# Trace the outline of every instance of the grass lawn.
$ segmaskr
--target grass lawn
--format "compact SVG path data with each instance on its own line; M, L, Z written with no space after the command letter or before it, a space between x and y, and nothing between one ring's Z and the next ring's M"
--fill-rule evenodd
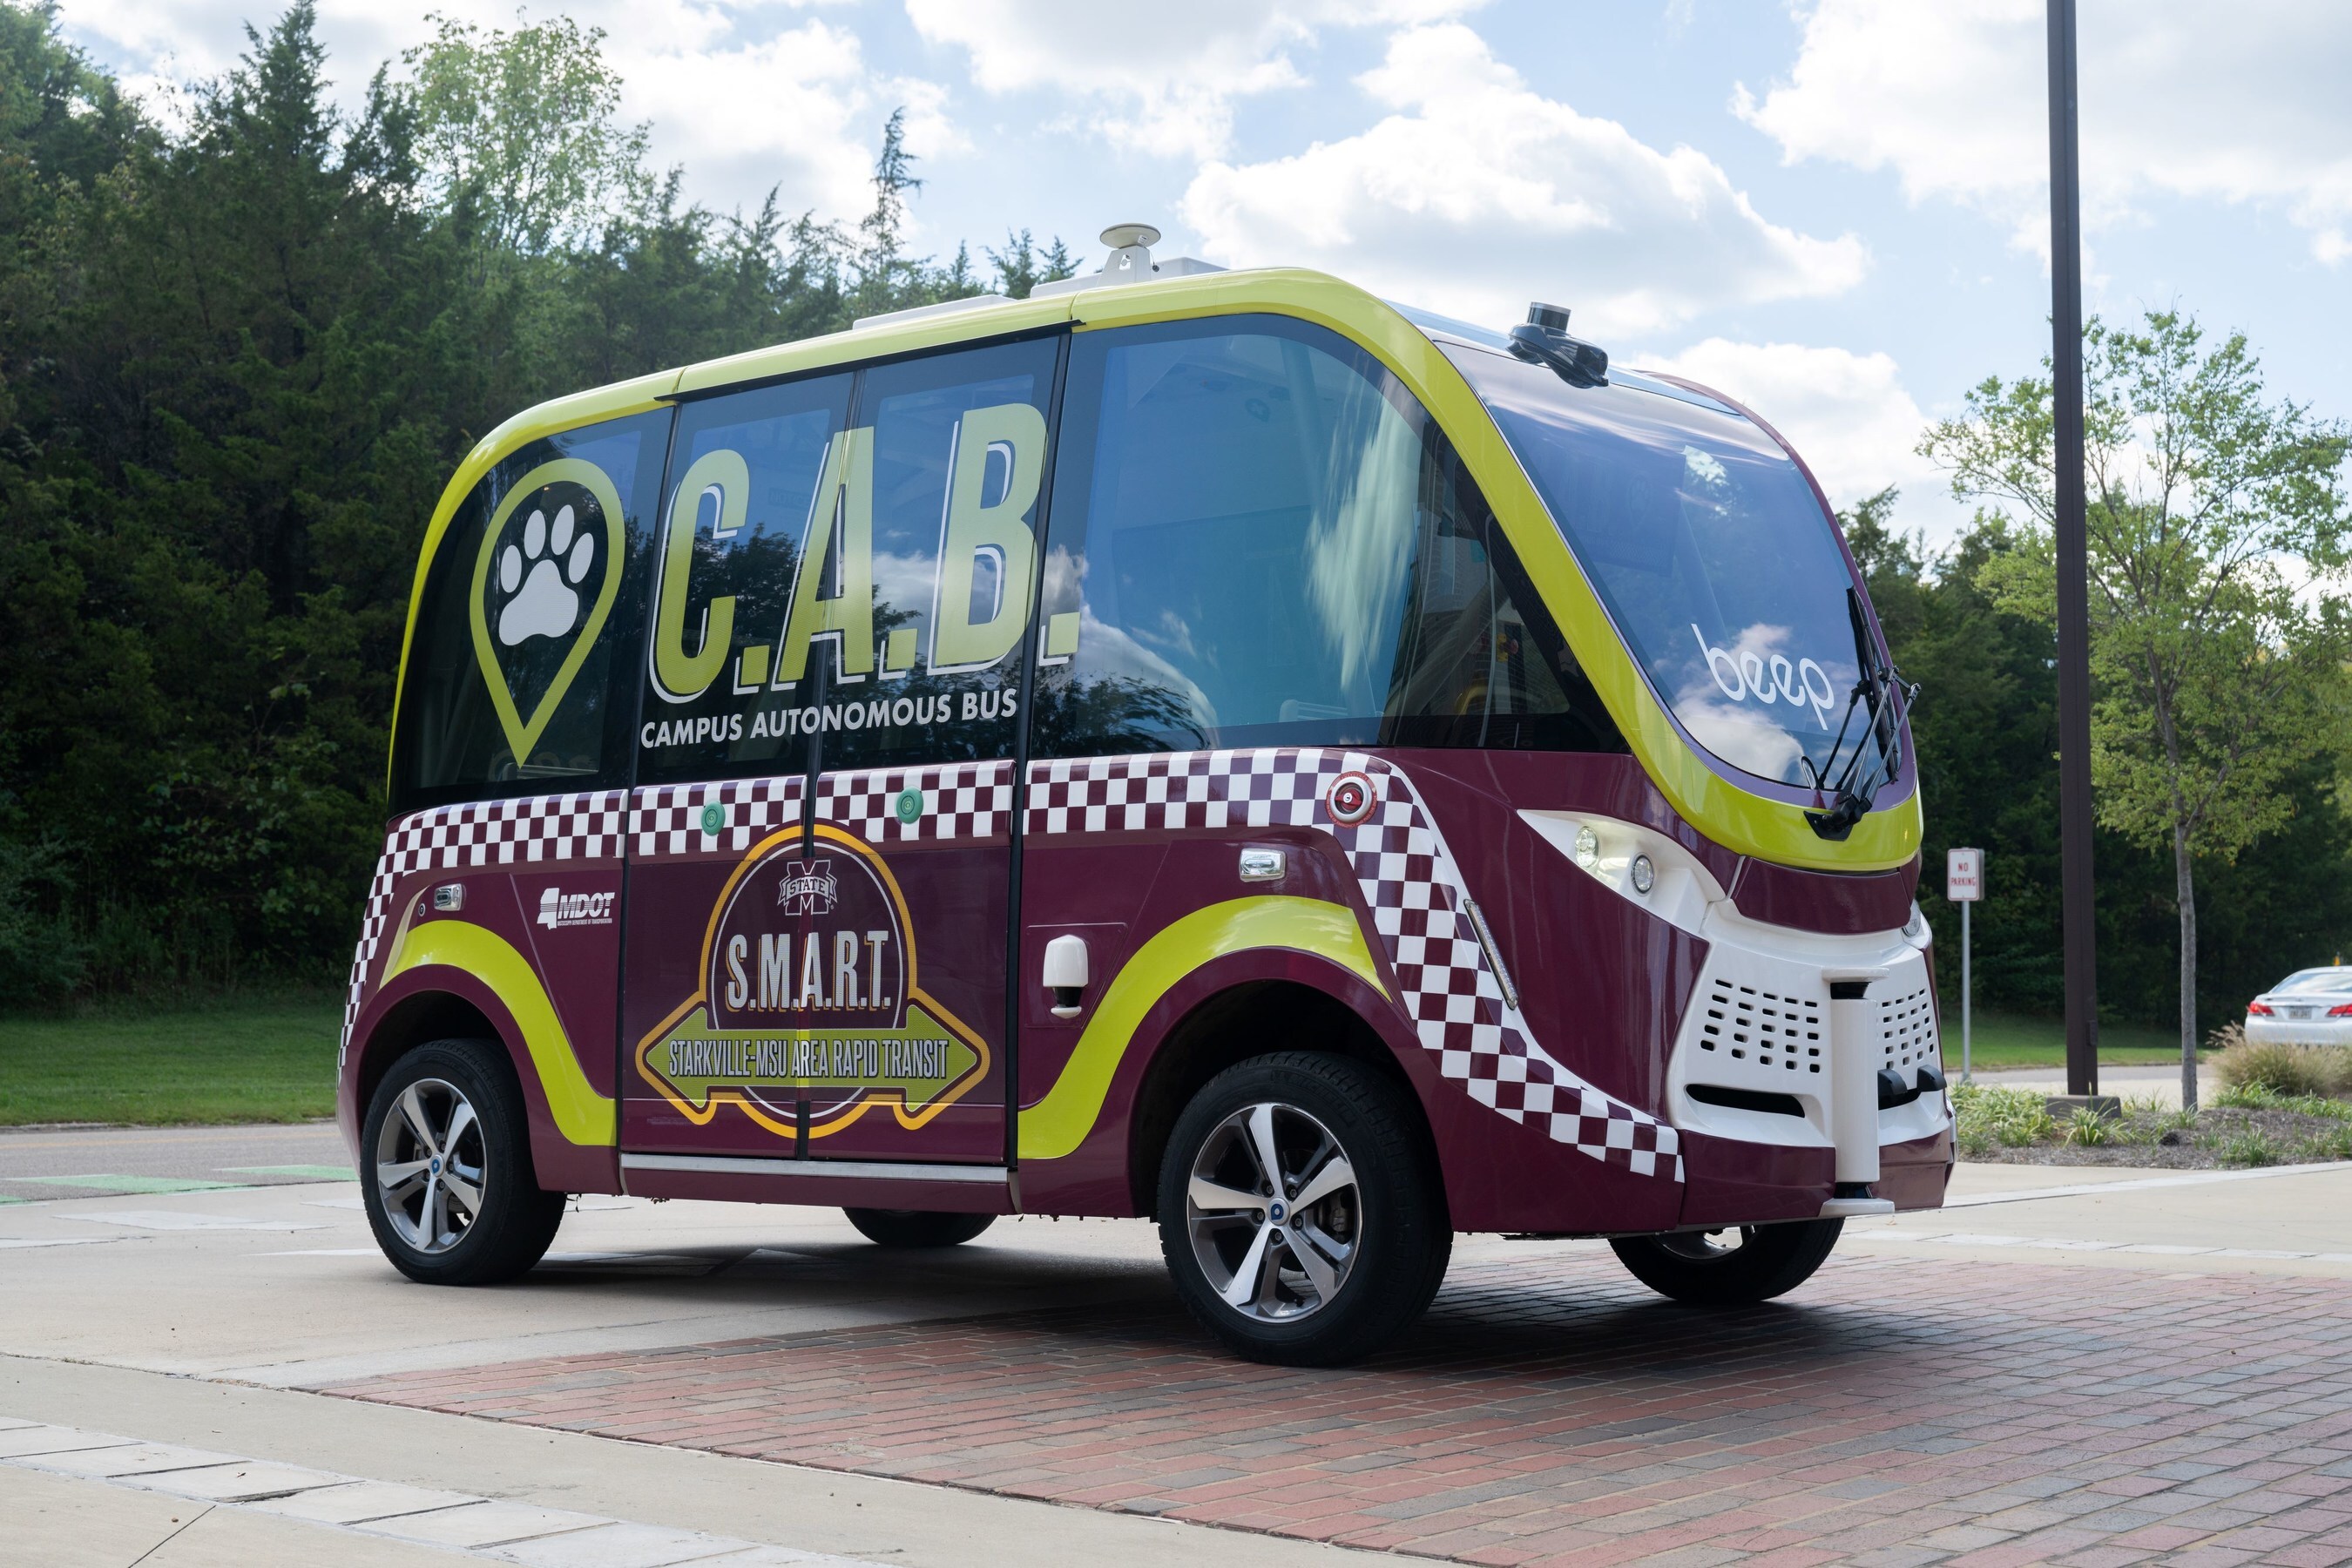
M1979 1008L1973 1016L1971 1065L1978 1068L2062 1067L2065 1064L2063 1018L1989 1012ZM2099 1027L2100 1061L2112 1065L2177 1064L2180 1058L2178 1032L2145 1025L2106 1022ZM1956 999L1946 998L1943 1047L1947 1069L1957 1075L1961 1064L1961 1029Z
M332 1115L341 997L323 995L233 1000L182 1012L104 1007L72 1016L0 1018L0 1127L58 1121L173 1124L301 1121ZM1974 1018L1973 1066L1981 1068L2063 1066L2063 1032L2061 1019L1979 1011ZM2137 1025L2108 1024L2101 1028L2102 1061L2120 1065L2177 1062L2179 1046L2167 1030ZM1961 1060L1957 1010L1945 1017L1947 1068L1957 1075Z
M99 1007L78 1015L0 1017L0 1126L58 1121L172 1124L300 1121L332 1115L341 1001L324 994L231 1000L184 1012Z

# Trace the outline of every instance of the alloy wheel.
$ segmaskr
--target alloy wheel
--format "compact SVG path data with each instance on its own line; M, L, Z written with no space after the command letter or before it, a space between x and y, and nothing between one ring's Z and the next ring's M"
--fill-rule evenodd
M1362 1198L1351 1162L1324 1123L1296 1106L1265 1100L1236 1110L1212 1131L1192 1159L1186 1193L1186 1225L1194 1256L1209 1285L1230 1310L1262 1321L1294 1321L1318 1311L1337 1297L1356 1262L1362 1233Z
M441 1254L461 1243L481 1214L488 1159L481 1121L469 1099L456 1086L441 1079L423 1079L404 1089L383 1121L376 1142L374 1177L384 1213L400 1239L420 1253Z

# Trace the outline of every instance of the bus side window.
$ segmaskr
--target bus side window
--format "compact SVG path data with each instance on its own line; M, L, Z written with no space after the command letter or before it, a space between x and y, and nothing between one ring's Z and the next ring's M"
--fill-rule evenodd
M689 402L681 410L650 557L647 638L636 676L644 688L635 737L641 782L801 773L806 769L809 739L800 721L807 693L778 674L776 656L822 483L838 466L854 378L845 372Z
M615 650L634 647L640 601L633 584L657 487L669 416L667 410L588 426L530 443L496 465L457 508L426 567L404 667L394 744L393 806L396 813L455 801L587 789L621 783L627 777L627 660Z
M1578 711L1581 679L1507 557L1491 517L1439 427L1377 361L1333 333L1279 317L1229 317L1077 334L1067 381L1045 590L1034 752L1046 757L1259 745L1478 745L1622 749L1612 730Z
M870 511L862 545L856 528L844 528L831 563L845 594L860 570L872 613L811 659L825 706L818 763L824 771L1003 758L1013 754L1019 683L1019 646L1031 621L1048 443L1048 408L1059 342L1041 339L956 351L870 368L861 375L856 418L869 445L864 460Z
M924 357L845 374L716 397L682 411L656 549L639 745L646 781L803 773L815 761L825 771L1009 756L1016 706L1015 652L1028 623L1035 565L1034 529L1048 447L1046 410L1057 344L1038 340Z
M1507 540L1451 445L1433 424L1427 433L1431 448L1423 468L1423 494L1412 594L1386 711L1385 744L1624 752L1630 749L1522 571Z

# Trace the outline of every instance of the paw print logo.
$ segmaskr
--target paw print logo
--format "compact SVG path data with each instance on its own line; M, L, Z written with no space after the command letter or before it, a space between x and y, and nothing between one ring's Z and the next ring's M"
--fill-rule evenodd
M593 532L579 525L572 504L564 504L550 523L543 508L533 507L518 542L509 542L500 553L498 569L499 588L509 597L498 616L497 634L500 644L510 648L536 637L561 637L572 631L580 617L581 586L594 564L596 545Z

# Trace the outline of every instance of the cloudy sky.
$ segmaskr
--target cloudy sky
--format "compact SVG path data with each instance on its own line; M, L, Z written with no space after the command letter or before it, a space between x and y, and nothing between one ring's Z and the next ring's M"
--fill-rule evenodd
M1328 268L1400 300L1499 326L1537 296L1573 306L1576 327L1627 363L1675 369L1742 397L1790 434L1841 503L1899 481L1908 521L1944 534L1960 517L1912 444L1977 379L2029 370L2048 346L2042 0L1193 0L1150 5L1060 0L579 0L563 9L605 28L633 118L651 121L655 151L707 205L752 208L775 186L786 209L849 216L863 209L880 121L903 105L927 186L915 207L923 248L1000 243L1008 226L1084 243L1114 220L1152 221L1173 250L1231 265L1299 263ZM2253 339L2279 392L2352 417L2352 6L2333 0L2081 0L2087 309L2119 316L2174 301ZM240 22L274 16L271 0L61 0L67 31L98 59L142 88L217 73L244 46ZM431 22L370 0L319 0L339 89L353 100L373 67L427 35ZM511 0L441 0L443 14L509 25Z

